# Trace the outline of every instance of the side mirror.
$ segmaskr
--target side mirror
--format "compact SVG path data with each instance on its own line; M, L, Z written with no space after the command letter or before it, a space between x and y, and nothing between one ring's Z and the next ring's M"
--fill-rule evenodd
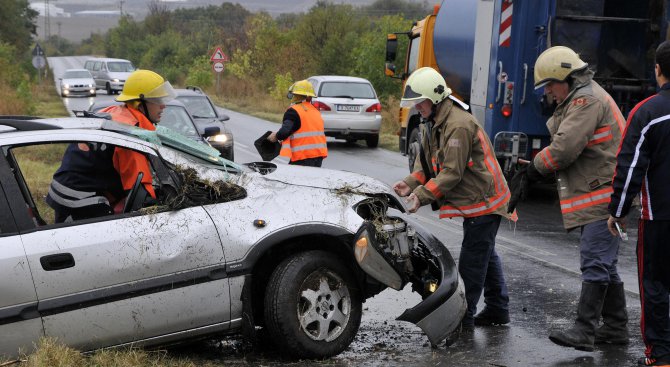
M227 121L230 119L228 115L223 112L225 111L221 108L217 106L216 107L216 111L220 121Z
M394 77L396 72L396 68L394 64L389 62L388 61L385 65L385 75L389 77Z
M395 61L397 52L398 44L397 35L395 34L388 34L387 36L385 61L388 63L392 63Z
M204 131L204 132L203 136L207 138L212 136L219 135L220 133L220 128L218 127L206 127Z

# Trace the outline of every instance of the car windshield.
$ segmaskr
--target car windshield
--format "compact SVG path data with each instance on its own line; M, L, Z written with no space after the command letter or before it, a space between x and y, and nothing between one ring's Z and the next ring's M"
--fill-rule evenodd
M66 71L63 75L63 79L88 78L92 78L91 74L88 71L84 70L78 70L76 71Z
M374 99L375 97L374 91L371 85L367 83L349 82L323 82L320 88L319 97L338 97L351 98Z
M200 118L217 118L216 113L213 108L207 97L203 96L178 96L177 99L184 104L193 117Z
M167 127L188 137L200 137L191 118L185 108L179 106L167 105L163 111L161 119L159 124L162 126Z
M131 63L127 62L108 62L108 70L111 72L131 72L135 70L134 66Z

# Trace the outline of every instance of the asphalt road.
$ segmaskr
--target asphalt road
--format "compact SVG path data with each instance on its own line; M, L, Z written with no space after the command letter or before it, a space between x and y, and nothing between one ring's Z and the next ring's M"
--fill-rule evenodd
M502 257L510 295L511 324L507 326L475 328L474 332L465 333L451 346L441 345L433 349L417 326L394 320L405 309L419 302L419 297L407 289L400 292L388 290L365 302L360 332L349 349L340 355L318 364L340 365L394 366L633 366L644 350L639 331L640 309L637 290L635 252L636 225L629 226L630 241L621 244L618 268L625 283L628 303L630 342L627 346L600 346L593 352L583 352L555 345L547 339L550 329L567 327L573 323L580 290L578 232L567 233L563 228L555 190L550 186L538 186L527 200L519 205L519 221L514 223L503 220L497 239L496 249ZM406 158L397 153L381 149L370 149L362 145L328 139L329 156L324 162L323 168L351 171L374 177L390 185L407 174ZM255 365L270 366L287 364L261 338L253 350L243 349L239 338L225 338L199 343L171 351L174 355L229 366ZM252 142L265 131L278 129L278 124L228 110L229 125L234 135L236 162L241 163L260 160ZM454 258L458 258L462 233L460 220L438 220L437 214L424 207L416 215L450 250ZM64 69L81 67L86 57L48 58L57 78ZM95 98L64 98L67 109L86 109ZM312 366L314 362L289 361L292 366ZM100 90L97 99L113 99ZM286 159L276 158L275 163L286 164Z

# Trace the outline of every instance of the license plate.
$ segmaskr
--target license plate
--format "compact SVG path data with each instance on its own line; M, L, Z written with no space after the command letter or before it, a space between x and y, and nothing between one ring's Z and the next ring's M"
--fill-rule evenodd
M359 112L360 110L360 106L358 105L337 105L337 111L355 112Z

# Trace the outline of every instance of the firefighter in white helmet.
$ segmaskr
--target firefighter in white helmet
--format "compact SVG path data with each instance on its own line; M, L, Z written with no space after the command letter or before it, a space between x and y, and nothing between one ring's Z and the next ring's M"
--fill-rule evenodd
M507 208L510 192L488 137L472 115L467 111L468 107L453 96L444 79L435 69L424 67L413 72L407 80L401 103L403 107L415 107L422 119L423 124L420 153L415 161L414 172L392 186L399 196L406 197L409 212L415 212L420 206L431 204L434 210L439 210L439 218L463 217L464 237L459 259L459 272L464 282L467 305L467 310L462 322L464 328L472 328L477 325L509 324L508 295L500 258L495 250L495 240L502 217L508 217ZM476 316L476 306L484 290L485 308Z

